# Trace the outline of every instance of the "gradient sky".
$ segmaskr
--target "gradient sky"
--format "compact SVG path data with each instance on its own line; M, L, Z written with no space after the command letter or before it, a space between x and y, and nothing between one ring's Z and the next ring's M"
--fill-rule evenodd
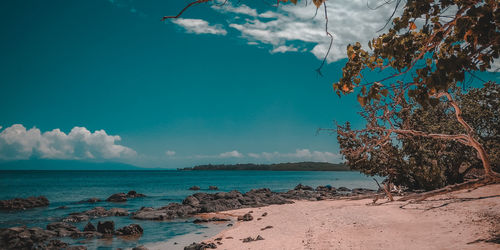
M175 14L184 6L185 1L133 0L28 0L24 1L1 1L0 6L0 125L0 160L35 159L72 159L125 162L147 167L182 167L202 163L270 162L295 161L341 161L335 136L324 133L316 135L316 129L333 127L332 121L360 123L355 95L337 98L330 85L341 77L345 45L353 39L364 41L376 35L375 31L384 21L383 15L373 20L361 14L367 11L364 1L353 1L353 5L345 4L335 10L346 14L352 8L360 11L342 18L331 18L331 29L336 35L336 45L320 78L315 72L325 51L322 14L313 19L314 10L306 19L296 8L286 6L276 9L262 1L255 5L228 6L222 9L206 4L189 9L181 20L161 22L161 16ZM498 73L482 73L484 79L498 79ZM288 22L271 22L277 18ZM368 32L358 28L368 26Z

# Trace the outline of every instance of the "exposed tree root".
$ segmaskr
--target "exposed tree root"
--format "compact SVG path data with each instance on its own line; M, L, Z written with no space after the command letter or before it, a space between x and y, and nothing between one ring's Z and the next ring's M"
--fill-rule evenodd
M458 184L450 185L443 188L427 192L409 195L398 199L398 201L406 201L413 200L416 202L422 201L430 197L434 196L448 193L461 190L473 188L477 188L483 186L500 183L500 178L493 175L489 175L479 179L473 180Z

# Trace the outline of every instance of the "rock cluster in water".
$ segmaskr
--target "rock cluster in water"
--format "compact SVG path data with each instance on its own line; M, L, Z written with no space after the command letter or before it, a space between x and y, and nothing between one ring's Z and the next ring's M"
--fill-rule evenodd
M117 193L112 195L106 199L106 201L111 202L125 202L128 200L126 199L132 198L145 197L146 195L138 193L137 192L132 190L133 191L129 191L127 194L123 193Z
M0 209L5 210L23 210L31 208L48 206L49 205L49 201L46 197L42 196L38 196L40 197L17 198L9 200L0 200Z
M122 208L111 208L107 210L103 207L96 207L89 210L81 212L73 213L69 214L69 216L63 219L63 222L71 222L75 223L76 222L87 221L96 218L114 216L128 216L129 212L126 210Z
M291 201L286 199L279 194L266 189L255 189L243 194L237 191L214 193L216 194L201 193L197 193L189 196L180 203L172 203L166 206L156 209L149 207L144 207L133 214L132 218L144 220L169 220L177 218L189 217L199 213L205 213L222 211L250 207L257 207L275 204L279 204L294 203Z
M245 193L241 193L237 191L213 193L214 194L204 193L197 193L189 196L180 203L171 203L166 206L159 208L144 207L132 214L132 218L143 220L168 220L189 217L199 213L217 212L242 208L259 207L270 205L293 203L293 200L320 200L337 198L341 196L346 196L366 194L371 194L375 192L374 190L364 189L360 188L351 190L346 188L342 188L336 189L330 186L319 186L315 189L309 186L299 184L292 190L282 193L273 192L267 188L251 190Z

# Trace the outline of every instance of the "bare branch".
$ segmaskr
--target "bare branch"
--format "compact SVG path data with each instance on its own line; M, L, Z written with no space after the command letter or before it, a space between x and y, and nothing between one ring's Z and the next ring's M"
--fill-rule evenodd
M198 0L190 3L186 6L175 16L165 16L160 20L163 21L167 19L174 19L178 18L189 8L194 5L196 5L202 3L214 1L215 0Z
M325 21L325 30L326 34L330 37L330 42L327 53L326 54L323 59L322 63L320 65L316 70L319 75L322 76L321 70L323 67L325 63L330 52L331 48L333 44L333 38L332 34L328 31L328 18L326 1L324 2L323 3L324 7Z

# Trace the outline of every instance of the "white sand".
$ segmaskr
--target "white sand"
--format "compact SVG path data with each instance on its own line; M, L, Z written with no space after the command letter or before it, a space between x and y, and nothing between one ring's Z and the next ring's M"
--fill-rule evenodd
M369 199L359 200L332 200L311 202L307 201L298 201L294 204L276 205L260 208L254 208L229 211L222 213L236 216L244 214L249 211L253 211L254 220L247 222L241 222L206 241L209 242L222 236L222 243L218 249L339 249L500 249L499 244L480 242L469 244L479 239L489 238L493 232L499 233L500 224L500 185L493 185L474 190L470 192L461 191L450 194L433 197L423 203L407 205L405 210L400 208L405 202L398 202L386 203L378 206L366 205L373 202ZM255 237L260 234L265 240L244 243L240 240L249 236ZM488 198L456 202L455 198L475 198L488 196L498 196ZM428 210L425 209L442 205L447 202L453 202L448 205ZM261 231L265 226L272 226L273 228ZM265 217L260 216L265 212L269 214Z

